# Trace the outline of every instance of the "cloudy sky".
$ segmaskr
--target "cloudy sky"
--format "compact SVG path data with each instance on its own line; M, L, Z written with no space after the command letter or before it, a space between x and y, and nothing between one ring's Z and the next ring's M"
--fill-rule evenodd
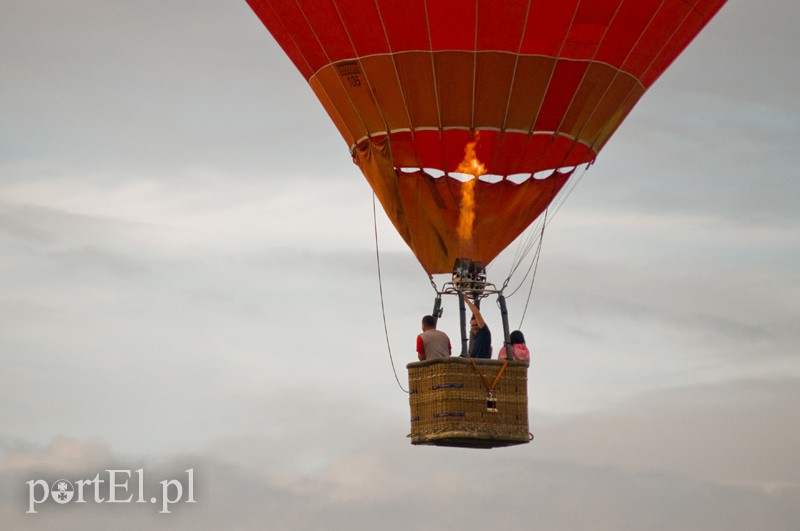
M649 92L554 215L547 230L530 305L521 326L533 353L529 386L532 444L489 451L413 447L408 443L408 399L394 379L381 313L371 193L318 101L244 2L72 0L65 2L0 0L0 519L8 529L222 529L516 529L797 529L800 519L800 193L797 139L800 134L799 2L732 0ZM194 472L196 504L175 504L172 514L159 514L152 504L42 504L38 514L28 514L28 480L87 479L112 468L144 470L150 484ZM431 309L433 292L422 270L379 211L377 223L389 344L402 383L422 316ZM528 287L509 300L513 327L520 323ZM502 255L489 273L502 281L512 257ZM444 324L455 336L455 301L446 301ZM499 315L489 315L489 325L499 331Z

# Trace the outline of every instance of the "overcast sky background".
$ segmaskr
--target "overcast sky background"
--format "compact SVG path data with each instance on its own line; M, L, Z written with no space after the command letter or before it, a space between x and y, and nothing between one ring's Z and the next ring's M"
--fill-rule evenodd
M371 193L322 107L245 2L72 0L68 2L0 0L0 523L7 529L143 529L487 529L797 529L800 524L800 193L797 139L800 135L799 2L732 0L646 95L551 221L523 329L532 352L529 389L532 444L488 451L413 447L408 441L408 402L394 379L384 334L375 257ZM26 515L28 479L80 479L113 468L145 469L149 483L177 476L193 466L198 501L162 516L150 504L44 506L37 515ZM421 315L430 312L434 294L423 271L379 211L378 227L389 338L398 374L404 386ZM519 324L527 294L522 290L509 300L513 328ZM446 300L444 328L457 338L455 300ZM503 281L511 258L505 254L489 271L495 281ZM499 312L486 312L490 328L501 330Z

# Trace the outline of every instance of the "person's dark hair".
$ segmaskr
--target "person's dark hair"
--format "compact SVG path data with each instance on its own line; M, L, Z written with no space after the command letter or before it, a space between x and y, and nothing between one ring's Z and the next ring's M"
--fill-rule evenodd
M511 332L509 337L509 341L512 345L515 344L525 344L525 340L524 336L522 332L518 330Z
M437 321L433 316L429 315L425 315L422 319L422 324L428 327L436 328Z

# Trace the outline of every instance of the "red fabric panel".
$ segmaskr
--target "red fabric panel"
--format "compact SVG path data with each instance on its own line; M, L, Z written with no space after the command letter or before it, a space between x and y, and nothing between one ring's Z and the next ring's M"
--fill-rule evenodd
M620 8L606 34L597 55L596 60L604 62L616 67L620 68L658 9L663 0L638 0L624 2Z
M456 2L427 1L428 19L431 34L432 50L464 50L475 51L476 5L476 0L460 0Z
M528 0L478 0L478 50L499 50L517 53L519 48L520 42L525 21L527 16Z
M379 0L378 5L384 25L389 36L389 40L392 51L422 50L430 50L430 45L424 4L424 0L404 0L399 2L388 0Z
M573 26L590 25L596 25L607 26L609 25L620 6L626 0L582 0L579 5L574 19Z
M561 48L564 38L573 18L575 9L579 0L532 0L527 24L521 50L522 54L536 54L556 56Z
M414 151L417 155L419 162L419 166L425 168L441 168L445 167L442 152L439 141L444 133L437 130L423 130L415 132L412 141Z
M643 84L647 87L651 86L655 81L687 46L707 23L710 20L700 11L693 9L685 19L672 37L666 43L656 58L641 79ZM717 10L723 5L716 0L719 4ZM711 14L716 13L714 9Z
M339 12L344 18L344 24L355 48L356 55L363 56L389 52L389 47L380 16L374 3L366 3L361 0L335 0Z
M584 144L564 136L540 135L531 136L522 134L506 133L498 141L492 152L492 158L486 161L489 172L503 175L534 172L563 167L572 166L593 161L597 154ZM481 139L492 136L491 134L481 133Z
M444 160L444 164L443 168L448 172L455 171L460 164L464 159L466 145L476 139L473 134L467 130L448 130L444 132L443 139L441 143L442 155ZM475 147L477 158L481 161L488 160L490 154L488 151L489 145L479 141Z
M529 5L523 0L469 0L456 3L428 2L426 14L424 0L378 0L378 10L374 0L246 0L306 78L330 62L389 51L418 50L475 50L475 28L478 23L479 49L508 51L580 59L596 59L618 67L625 60L624 69L639 78L647 72L643 84L649 86L721 7L726 0L699 0L694 4L681 0L608 0L531 0ZM525 32L521 45L515 40L524 25Z
M302 14L294 3L280 2L273 2L269 0L247 0L251 7L304 77L307 81L313 73L327 63L327 57L322 49L313 38L313 33L303 18Z
M579 5L572 24L566 37L560 56L573 59L591 60L596 54L598 48L616 12L621 0L583 0Z
M642 34L638 43L625 63L623 69L640 79L644 73L649 67L658 53L663 49L665 42L673 37L676 24L685 18L692 7L683 0L666 0L655 15L653 21Z
M334 62L355 57L356 55L346 33L338 11L331 0L305 0L301 3L303 13L314 31L314 35L326 52L329 62Z
M587 63L564 60L560 60L556 65L539 115L535 122L534 131L556 131L564 114L570 106L574 95L582 80L587 67Z
M420 168L425 167L416 150L413 141L411 132L400 132L392 134L391 147L391 154L394 166L398 168Z

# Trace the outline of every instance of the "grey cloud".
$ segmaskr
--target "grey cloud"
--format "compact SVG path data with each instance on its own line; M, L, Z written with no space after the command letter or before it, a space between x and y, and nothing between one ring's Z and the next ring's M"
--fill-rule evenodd
M325 113L289 60L276 53L277 46L244 2L233 10L207 1L200 10L196 2L142 2L134 9L118 4L86 0L61 6L38 2L13 5L4 19L0 57L14 83L4 88L2 113L15 124L14 135L7 138L3 150L16 160L28 160L45 156L82 173L102 173L105 183L119 178L118 166L148 172L168 166L174 170L163 174L164 181L188 167L214 167L219 173L254 178L292 169L300 154L313 175L323 175L325 163L307 155L309 145L301 139L314 136L314 153L322 148L348 159L346 148L332 125L310 125ZM28 28L37 28L36 38L31 38ZM297 105L282 104L291 98Z
M780 0L765 10L754 4L729 2L698 38L656 83L621 126L571 199L582 204L588 200L622 211L643 211L664 213L703 213L739 223L743 226L779 224L795 228L798 223L797 202L800 197L800 182L795 178L798 156L793 142L800 132L800 108L793 89L800 82L797 69L786 67L793 64L796 46L792 39L796 5L790 0Z
M177 504L172 515L158 515L152 505L112 504L59 507L47 506L37 515L24 515L27 494L24 481L41 471L18 465L26 456L20 452L3 458L4 470L15 464L11 474L5 474L0 505L6 523L25 529L47 529L56 522L64 530L84 528L89 521L95 526L131 529L156 526L163 529L336 529L440 529L444 528L483 529L487 527L566 529L753 529L792 529L798 515L798 487L778 487L771 491L688 478L684 476L640 469L630 470L612 465L594 466L565 461L546 461L537 456L537 443L520 449L480 452L449 449L416 448L365 432L358 438L367 438L370 446L357 454L335 457L312 479L296 471L287 475L255 460L240 464L230 462L234 455L187 455L144 459L101 452L81 465L60 473L74 477L110 467L144 467L146 477L178 477L186 467L194 468L197 504ZM61 440L60 445L70 444L73 458L96 452L94 445ZM31 461L42 463L49 449L30 451L38 456ZM589 451L596 441L590 439L583 451Z
M50 235L45 231L40 229L35 226L10 216L4 215L0 217L0 231L20 239L41 243L51 241Z
M93 246L88 246L82 248L50 253L51 257L69 270L82 270L86 268L98 268L116 276L125 277L147 273L147 268L139 262L119 254L106 252Z
M663 344L685 345L686 350L703 356L716 355L728 362L748 362L755 357L771 359L790 359L794 354L792 347L800 338L794 322L793 296L796 274L779 266L769 268L771 275L763 275L763 266L753 267L727 261L714 265L699 266L693 263L664 263L660 257L679 247L666 244L664 249L651 257L638 245L609 249L602 257L569 248L570 244L582 245L578 238L567 235L565 239L548 242L540 266L535 293L536 308L548 308L546 313L529 321L527 326L537 326L536 319L545 320L544 330L565 330L569 335L595 333L601 335L603 343L620 339L620 348L625 348L625 335L630 345L632 340L659 337L659 341L648 341L655 352ZM582 232L587 241L597 241L592 233Z
M538 440L540 457L547 459L568 460L596 466L620 466L631 469L651 469L701 480L710 480L729 485L746 485L767 490L783 486L791 486L787 493L800 489L800 460L793 449L800 445L800 427L795 423L785 422L800 405L800 381L796 375L784 375L771 380L746 380L703 386L687 386L643 393L619 405L617 409L580 416L551 424L546 421Z

